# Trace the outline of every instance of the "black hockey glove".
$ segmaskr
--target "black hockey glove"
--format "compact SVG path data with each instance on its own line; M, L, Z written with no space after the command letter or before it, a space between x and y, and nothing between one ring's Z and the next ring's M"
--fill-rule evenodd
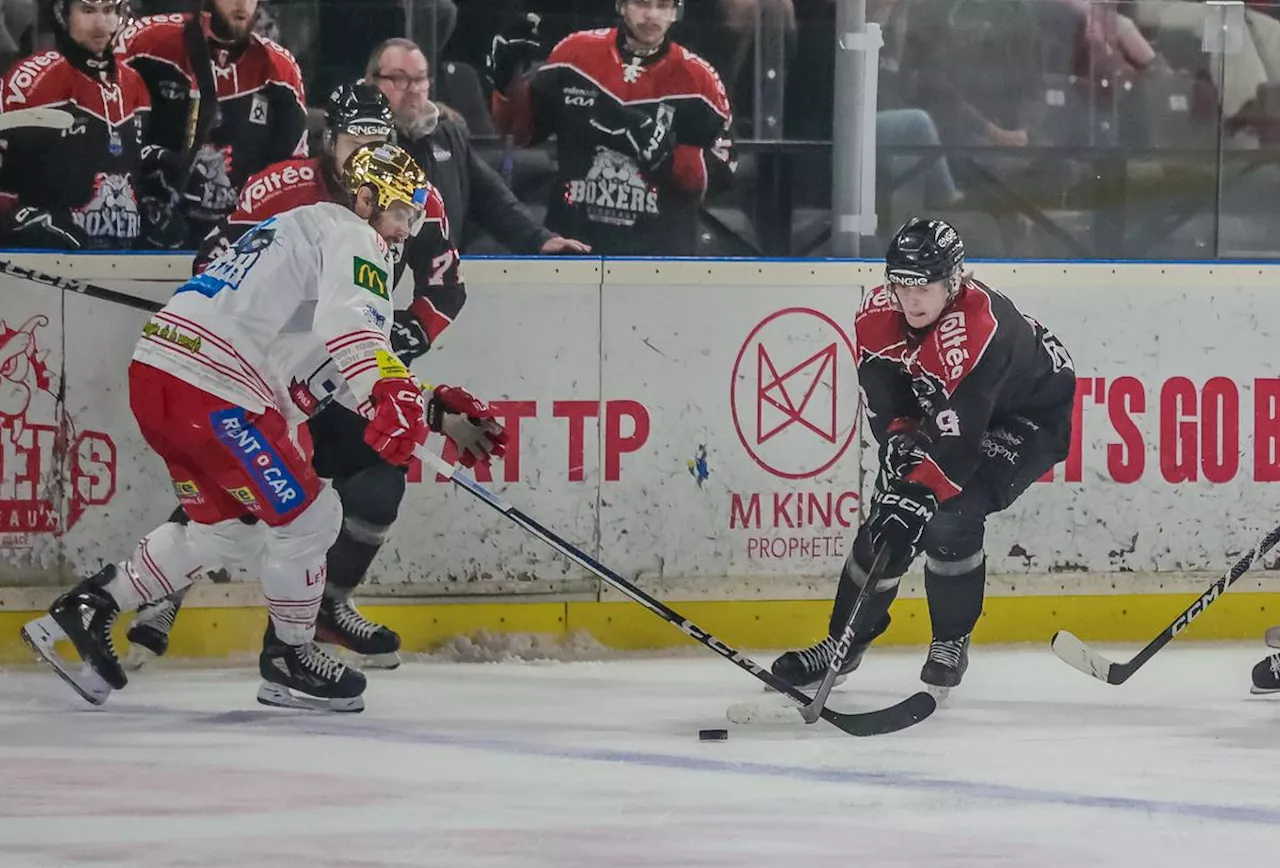
M885 490L877 492L872 501L872 506L866 529L869 535L870 551L877 551L882 544L887 545L889 554L885 575L899 575L907 570L918 553L922 534L938 509L937 497L927 488L919 484L896 481L888 484Z
M494 36L486 60L486 77L491 87L499 93L505 94L512 83L537 65L545 55L539 36L540 16L531 12L501 34Z
M879 448L879 461L881 472L887 480L904 480L927 456L931 442L927 432L913 419L901 418L893 421L889 426L886 438Z
M608 100L599 100L596 105L601 105L601 112L590 121L595 128L615 138L619 149L634 156L643 171L652 172L659 170L671 158L676 142L674 132L675 109L664 103L658 103L656 115L652 116L640 109L629 106L619 105Z
M79 228L65 221L58 221L49 210L25 206L17 209L13 214L7 241L11 246L33 249L80 250L83 246L83 233Z
M425 331L413 313L408 310L395 310L390 331L390 342L394 351L407 368L414 360L426 354L430 348L430 341Z

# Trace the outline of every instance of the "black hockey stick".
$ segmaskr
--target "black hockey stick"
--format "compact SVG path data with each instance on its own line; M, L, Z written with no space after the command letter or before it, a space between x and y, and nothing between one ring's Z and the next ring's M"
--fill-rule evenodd
M148 312L156 312L162 309L163 304L78 280L54 275L23 267L6 260L0 260L0 273L56 287L63 290L76 292L91 297L120 304Z
M208 44L203 29L203 2L192 2L192 10L182 29L183 46L188 56L197 87L197 92L188 107L188 116L184 136L184 150L181 156L183 171L175 188L179 196L185 196L193 174L199 152L207 140L211 131L221 122L221 113L218 101L216 83Z
M774 689L802 705L809 705L810 697L788 685L750 659L595 560L436 455L425 449L418 449L417 456L433 470L487 504L573 562L583 567L701 644L709 648ZM868 736L890 733L911 726L928 717L936 708L935 698L922 691L891 707L863 713L847 714L823 708L820 716L849 735Z
M874 586L879 580L888 562L889 552L887 544L882 543L876 552L864 583L859 589L844 628L823 678L811 702L799 710L804 723L811 724L819 719L846 659L851 650L856 631L859 626L858 617L866 601L874 592Z
M1056 631L1051 644L1053 651L1065 662L1084 673L1112 685L1123 684L1159 651L1173 640L1280 541L1280 525L1268 533L1257 546L1248 550L1231 568L1228 572L1218 579L1159 635L1129 661L1122 663L1113 662L1090 648L1069 631Z

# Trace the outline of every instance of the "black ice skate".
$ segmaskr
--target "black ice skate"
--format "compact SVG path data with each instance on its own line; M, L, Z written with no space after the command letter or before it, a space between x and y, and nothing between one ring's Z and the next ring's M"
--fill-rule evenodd
M180 606L180 601L172 598L162 598L139 608L126 635L130 647L123 660L125 670L135 671L154 658L164 656L169 644L169 636Z
M115 577L116 566L109 565L54 601L47 615L27 623L21 630L23 638L36 654L47 663L83 698L96 705L102 705L113 689L122 689L127 683L127 678L116 654L110 630L120 610L104 586ZM60 638L71 641L83 662L77 665L61 657L54 645Z
M820 643L805 649L788 651L775 660L771 668L773 674L788 685L800 690L814 689L821 683L835 654L836 639L828 635ZM841 667L834 684L840 685L859 665L871 641L851 645L847 658Z
M968 651L971 633L953 640L942 640L934 639L931 644L926 662L922 668L920 677L925 684L946 691L960 684L968 665Z
M368 668L381 669L395 669L402 663L398 653L401 643L399 635L391 629L373 622L366 618L349 599L334 599L327 594L322 600L317 619L316 630L316 641L343 647L360 656L362 665Z
M314 642L298 645L289 645L279 640L269 623L259 661L263 681L256 698L261 704L289 708L299 708L340 712L361 712L364 708L362 694L367 683L363 674L342 664Z
M1280 652L1265 658L1255 665L1252 671L1252 677L1251 694L1267 694L1280 692Z

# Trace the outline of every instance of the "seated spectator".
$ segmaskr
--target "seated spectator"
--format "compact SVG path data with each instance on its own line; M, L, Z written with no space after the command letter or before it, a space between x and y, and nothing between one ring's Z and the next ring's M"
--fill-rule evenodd
M473 220L513 253L553 255L590 252L588 246L574 239L562 237L536 224L499 175L473 149L467 128L457 119L448 117L430 98L429 67L423 52L413 41L395 37L376 47L369 59L364 78L379 87L390 103L400 135L399 142L424 168L431 183L440 192L457 244L469 219Z

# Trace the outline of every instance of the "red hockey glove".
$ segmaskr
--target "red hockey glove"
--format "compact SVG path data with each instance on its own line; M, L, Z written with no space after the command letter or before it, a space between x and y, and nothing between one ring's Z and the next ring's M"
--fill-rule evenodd
M365 442L390 464L400 466L406 465L412 457L417 446L425 442L428 429L424 414L424 401L420 386L414 378L383 378L374 385L371 393L374 415L366 427L364 435Z
M462 387L440 386L435 389L427 405L426 418L431 431L445 434L456 446L460 463L469 468L479 464L487 464L492 456L502 457L509 438L503 427L496 419L490 407Z

